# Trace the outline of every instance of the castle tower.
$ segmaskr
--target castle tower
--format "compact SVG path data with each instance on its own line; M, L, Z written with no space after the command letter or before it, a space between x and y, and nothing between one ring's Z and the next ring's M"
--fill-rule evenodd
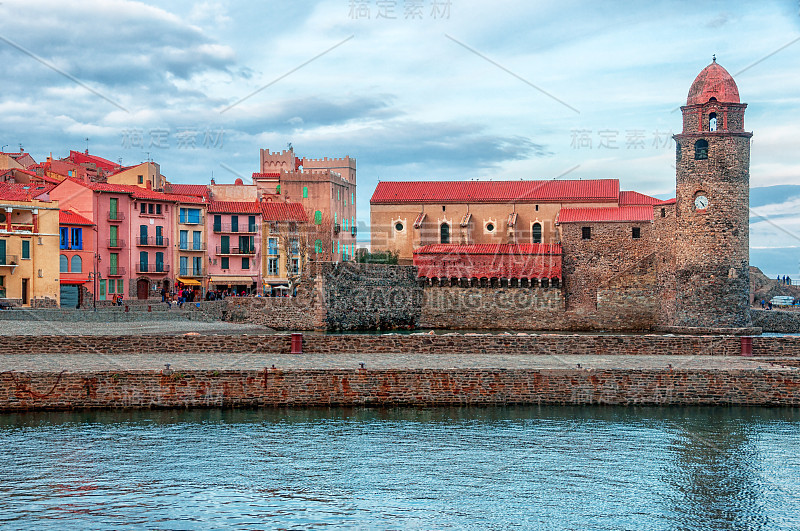
M738 89L731 75L714 61L697 76L690 88L686 105L681 108L683 115L683 132L674 136L676 143L676 227L674 241L675 288L676 292L675 311L672 324L679 327L738 328L750 326L749 301L749 162L751 133L744 131L744 115L746 104L740 103Z

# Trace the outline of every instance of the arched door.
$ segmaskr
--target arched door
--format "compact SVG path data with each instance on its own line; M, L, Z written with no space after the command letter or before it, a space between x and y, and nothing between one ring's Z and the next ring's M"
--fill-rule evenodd
M143 300L148 298L149 285L149 281L146 279L139 279L137 282L137 298Z

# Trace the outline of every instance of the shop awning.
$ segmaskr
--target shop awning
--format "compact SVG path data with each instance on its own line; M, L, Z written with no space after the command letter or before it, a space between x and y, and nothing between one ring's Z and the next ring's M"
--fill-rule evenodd
M178 281L185 285L195 286L199 286L202 284L198 280L190 278L177 277Z
M263 283L266 285L272 285L276 286L281 285L287 285L287 280L285 279L263 279Z
M253 277L247 276L213 276L208 282L219 284L251 284L254 282Z
M60 279L60 284L69 285L81 285L86 283L89 282L89 279Z

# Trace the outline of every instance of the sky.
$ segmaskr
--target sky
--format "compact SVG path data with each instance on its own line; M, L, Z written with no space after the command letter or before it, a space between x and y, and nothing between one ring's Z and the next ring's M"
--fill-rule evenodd
M84 150L127 165L154 159L172 183L230 182L258 171L259 149L281 150L292 144L298 157L351 156L357 159L357 211L362 228L369 220L369 199L378 180L421 180L619 178L622 187L666 198L674 195L674 134L681 130L681 106L696 75L715 57L736 79L743 102L747 102L746 129L754 132L751 157L751 187L800 184L800 4L799 0L746 2L581 2L444 0L208 1L143 2L120 0L3 0L0 4L0 59L7 68L0 91L0 143L7 152L23 147L37 159L66 156L70 149ZM750 233L754 256L779 256L795 274L800 268L800 189L779 194L757 207Z

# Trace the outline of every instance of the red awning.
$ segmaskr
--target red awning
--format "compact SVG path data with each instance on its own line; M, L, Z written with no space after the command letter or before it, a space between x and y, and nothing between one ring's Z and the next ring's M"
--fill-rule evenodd
M75 285L81 285L89 282L89 279L60 279L60 284Z

